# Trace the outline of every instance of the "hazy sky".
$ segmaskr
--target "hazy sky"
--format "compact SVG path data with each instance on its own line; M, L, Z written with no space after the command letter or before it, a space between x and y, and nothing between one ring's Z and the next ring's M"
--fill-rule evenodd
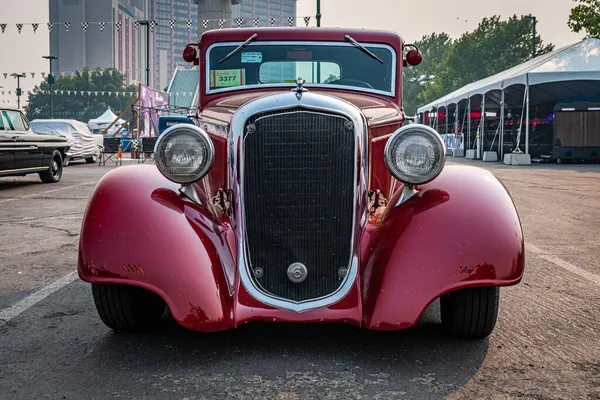
M425 34L444 31L454 37L460 36L463 32L474 29L483 17L498 14L504 17L531 13L539 18L538 29L545 41L561 46L576 42L583 36L571 33L567 25L568 15L575 2L571 0L422 0L415 1L391 0L322 0L322 26L385 29L399 32L409 42L418 39ZM27 72L28 77L22 81L21 85L25 92L41 81L40 71L48 71L48 62L41 57L49 52L48 33L45 24L48 20L48 0L0 0L0 22L9 24L4 34L0 33L0 87L0 105L5 101L10 101L12 105L16 105L15 89L16 81L13 77L4 78L3 73ZM298 16L314 16L316 11L316 0L298 0ZM22 33L18 34L15 23L42 22L36 34L33 34L31 25L24 26ZM35 78L31 78L30 72L35 72Z
M321 0L322 26L337 27L354 27L390 30L398 32L408 41L415 41L425 34L443 31L456 38L466 31L473 30L482 18L493 15L500 15L506 18L515 14L520 15L533 14L539 19L538 29L545 41L561 46L576 42L583 36L571 33L567 25L570 10L575 4L573 0L421 0L413 1L395 0ZM316 14L316 0L298 0L298 16L311 16Z

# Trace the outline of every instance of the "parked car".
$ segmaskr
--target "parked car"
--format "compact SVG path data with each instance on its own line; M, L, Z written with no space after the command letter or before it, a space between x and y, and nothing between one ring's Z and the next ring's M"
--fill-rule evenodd
M70 157L64 160L64 166L68 165L70 161L83 159L88 163L93 163L97 162L103 143L103 136L98 134L93 134L85 124L79 121L70 119L37 119L30 122L34 132L65 137L71 146L70 153Z
M402 107L402 68L421 63L421 53L395 33L365 30L281 28L244 28L206 31L196 48L187 46L184 59L206 68L200 74L198 119L195 124L178 124L167 129L155 144L155 166L133 166L114 170L105 175L93 192L82 223L78 264L79 277L90 283L98 315L108 327L121 331L141 330L158 322L167 305L176 322L187 328L204 332L225 330L256 321L308 323L346 323L374 330L400 330L414 325L433 300L440 299L442 324L450 334L477 339L490 335L496 323L500 287L519 283L524 272L524 242L520 221L512 199L500 181L487 170L463 165L445 165L446 150L440 135L429 126L402 123L407 119Z
M61 180L63 168L63 159L69 156L68 151L70 147L65 138L36 133L32 130L26 117L18 109L0 108L0 176L22 176L32 173L38 173L42 181L46 183L54 183Z

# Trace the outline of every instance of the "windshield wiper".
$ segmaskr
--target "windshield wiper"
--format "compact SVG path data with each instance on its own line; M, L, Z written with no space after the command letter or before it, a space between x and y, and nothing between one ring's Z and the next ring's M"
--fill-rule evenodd
M254 40L255 40L257 36L256 32L244 42L228 54L222 59L217 63L222 63L240 51L248 45Z
M384 62L383 60L363 46L350 36L349 35L345 35L345 39L362 51L367 54L374 59L378 61L383 64Z

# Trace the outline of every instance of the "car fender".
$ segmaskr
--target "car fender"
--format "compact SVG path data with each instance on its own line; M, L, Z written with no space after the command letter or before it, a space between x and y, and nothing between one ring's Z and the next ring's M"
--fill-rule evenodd
M480 286L503 286L516 284L521 280L524 269L524 239L518 214L509 193L500 181L487 170L467 166L451 165L445 167L440 176L428 184L417 187L419 193L396 208L401 190L397 189L385 208L376 216L363 235L361 256L363 272L363 325L369 329L389 330L406 328L415 324L429 304L441 295L457 289Z
M179 187L162 176L154 166L130 166L113 170L105 175L96 186L84 216L80 238L78 266L80 279L93 283L122 284L140 287L153 292L164 299L176 321L187 328L204 331L217 331L233 327L233 316L234 256L226 239L232 235L227 225L220 225L210 219L201 207L187 199L178 192Z

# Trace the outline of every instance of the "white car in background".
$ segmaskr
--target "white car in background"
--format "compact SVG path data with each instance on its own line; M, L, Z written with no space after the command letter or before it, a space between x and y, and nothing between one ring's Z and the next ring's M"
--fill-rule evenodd
M85 123L76 120L66 119L37 119L30 122L34 132L66 137L71 149L62 163L66 166L71 160L80 160L84 159L88 163L96 163L103 146L103 136L98 134L93 134Z

